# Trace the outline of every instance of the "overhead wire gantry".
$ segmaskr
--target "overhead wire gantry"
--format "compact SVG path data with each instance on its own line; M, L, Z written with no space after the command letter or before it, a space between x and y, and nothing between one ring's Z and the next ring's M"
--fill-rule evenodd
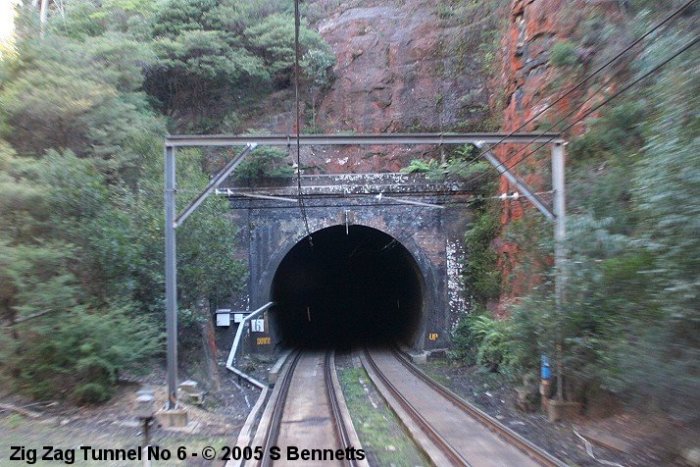
M165 187L164 191L165 213L165 269L167 350L168 410L174 410L177 405L177 291L176 230L223 182L257 146L289 146L291 141L296 141L300 145L313 146L394 145L457 145L470 144L484 149L481 156L498 169L499 173L504 176L554 224L555 252L555 274L557 301L560 305L563 292L566 231L565 227L564 160L564 140L556 133L521 134L489 133L418 133L414 134L370 134L252 135L239 136L229 135L170 135L165 138ZM176 209L176 153L178 148L195 147L232 147L243 146L243 150L227 163L222 170L213 177L203 191L197 195L178 216ZM551 145L553 204L551 208L501 161L489 151L492 146L503 144L536 144Z

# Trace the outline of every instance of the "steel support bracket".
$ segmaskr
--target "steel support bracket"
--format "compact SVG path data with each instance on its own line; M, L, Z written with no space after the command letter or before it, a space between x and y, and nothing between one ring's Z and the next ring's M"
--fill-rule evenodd
M556 216L555 215L546 204L523 180L518 177L488 149L487 149L482 152L483 157L492 165L496 168L496 170L516 187L549 221L555 221ZM482 143L476 143L477 148L482 148Z

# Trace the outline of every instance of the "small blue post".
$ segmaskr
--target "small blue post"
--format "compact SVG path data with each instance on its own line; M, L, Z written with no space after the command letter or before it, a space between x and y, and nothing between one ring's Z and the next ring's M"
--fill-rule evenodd
M541 379L543 380L547 380L551 379L552 375L549 359L546 355L542 355L541 358Z

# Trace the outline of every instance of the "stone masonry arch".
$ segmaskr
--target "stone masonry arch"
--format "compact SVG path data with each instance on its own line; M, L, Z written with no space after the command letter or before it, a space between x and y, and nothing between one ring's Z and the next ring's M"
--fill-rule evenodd
M420 275L421 287L421 314L412 339L405 343L417 351L448 348L451 332L466 307L460 274L463 258L462 237L471 216L467 206L453 205L449 210L427 205L404 204L387 197L383 199L360 193L354 197L338 196L332 189L339 186L347 193L352 175L343 175L341 181L328 176L319 184L320 190L309 189L306 201L308 221L312 234L333 227L364 227L373 229L394 239L409 253ZM249 267L248 290L245 307L254 309L272 300L274 276L287 255L308 236L297 203L239 197L230 192L235 222L241 229L242 250L247 250ZM264 332L251 341L264 343L254 349L260 351L273 350L281 343L274 331L274 324L268 320ZM425 195L425 186L413 185L418 194L407 193L405 199L428 203L435 202L435 195ZM266 187L265 193L289 197L294 194L294 187L289 185ZM402 185L411 187L410 183L394 174L375 175L375 181L390 178L388 184L395 184L398 180ZM368 184L366 175L362 175L357 185L368 191L381 189Z

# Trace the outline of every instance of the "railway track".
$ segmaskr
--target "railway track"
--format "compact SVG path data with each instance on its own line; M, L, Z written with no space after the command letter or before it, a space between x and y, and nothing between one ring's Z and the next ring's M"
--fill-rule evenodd
M369 465L363 460L352 459L357 455L348 455L347 448L360 449L359 441L352 425L335 373L334 352L329 351L324 354L317 352L296 352L291 356L290 361L269 402L272 408L268 418L263 415L255 443L263 446L263 459L257 464L264 467L286 465L314 465L354 467L363 467ZM345 452L341 459L335 454L339 449Z
M416 441L436 465L467 466L475 467L488 466L565 466L563 463L431 379L418 369L402 354L395 350L379 351L365 349L362 358L369 375L385 398L404 422Z

